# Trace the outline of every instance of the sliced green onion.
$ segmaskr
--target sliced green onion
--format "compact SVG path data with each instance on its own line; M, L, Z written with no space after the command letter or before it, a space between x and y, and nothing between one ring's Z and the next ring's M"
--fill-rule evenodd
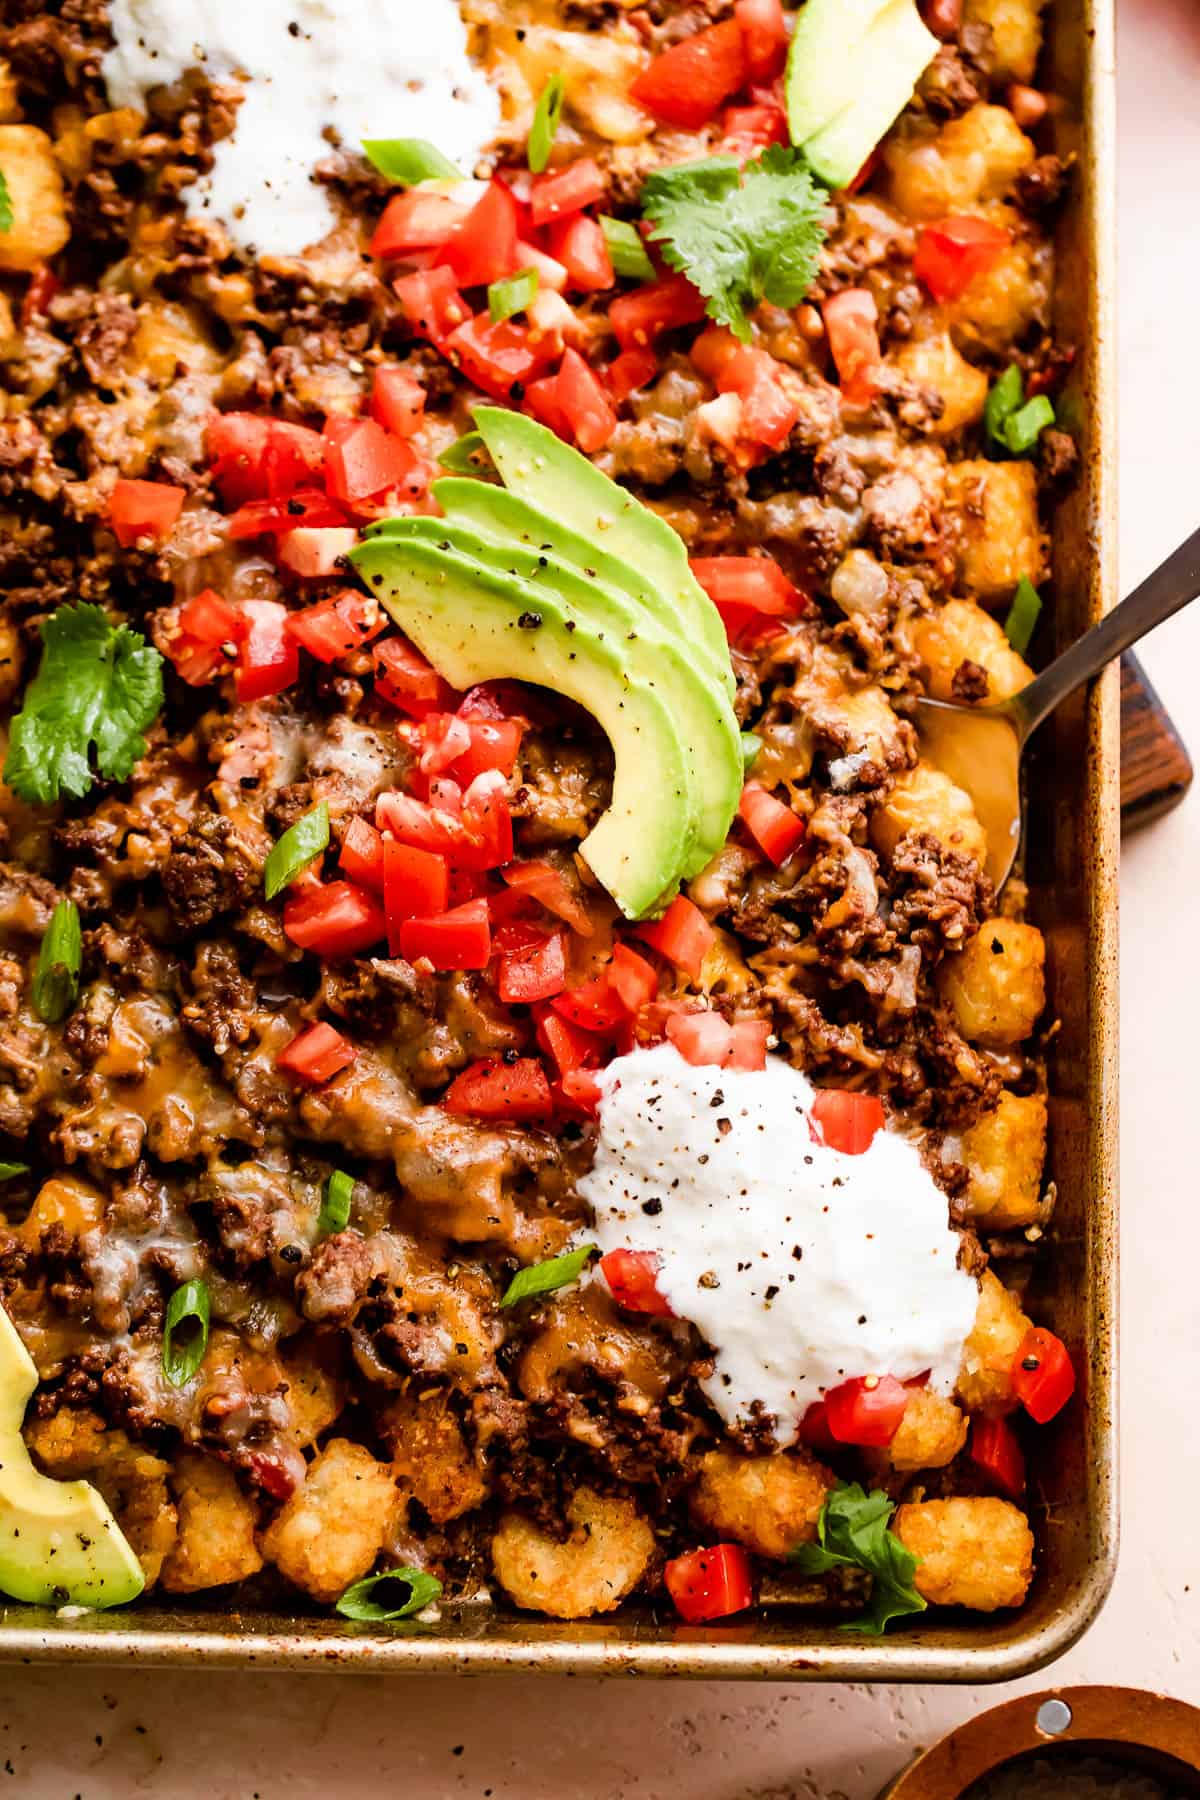
M600 221L610 259L616 275L650 283L656 279L656 273L641 236L634 224L608 216L601 216Z
M193 1279L174 1290L167 1307L162 1352L162 1367L165 1378L173 1386L182 1387L193 1377L202 1364L208 1345L211 1304L209 1290L203 1280Z
M763 741L761 737L751 731L742 731L741 740L744 774L748 774L763 747Z
M396 184L409 187L429 179L463 179L462 171L426 139L405 138L389 140L363 140L362 147L368 159L379 172Z
M1004 440L1007 447L1014 455L1024 455L1034 448L1042 431L1056 420L1052 401L1045 395L1037 395L1006 419L1004 425Z
M1022 405L1024 394L1023 380L1020 368L1015 364L1009 366L989 391L985 405L984 420L986 432L989 440L1001 446L1005 445L1004 430L1005 421Z
M316 807L296 821L274 844L267 858L264 870L264 897L269 900L292 883L314 859L327 848L330 838L328 802L322 800Z
M1039 618L1043 603L1037 591L1026 576L1022 576L1017 587L1004 627L1006 635L1012 647L1019 654L1023 656L1028 647Z
M576 1280L596 1250L596 1246L588 1245L581 1248L520 1270L510 1283L500 1302L501 1307L507 1307L529 1298L553 1291Z
M546 169L562 115L565 88L562 74L553 74L539 96L528 137L527 156L529 170L537 175Z
M0 171L0 233L7 233L11 231L14 221L14 215L8 183L2 171Z
M426 1572L410 1567L403 1567L370 1575L351 1585L335 1604L335 1611L345 1618L357 1621L386 1622L401 1620L411 1617L439 1598L443 1590L441 1581ZM386 1584L408 1588L408 1597L399 1605L389 1606L385 1600L373 1598L374 1593Z
M51 1024L61 1021L72 1009L77 998L82 957L81 924L77 905L64 899L56 905L50 924L42 940L32 983L33 1005L40 1018Z
M537 270L531 267L522 270L510 277L492 283L487 289L489 313L493 323L499 323L528 308L538 291L539 280Z
M28 1163L0 1161L0 1181L6 1181L12 1179L21 1174L30 1172Z
M437 458L441 467L455 474L479 475L482 471L491 469L491 459L481 434L477 431L465 434L449 445Z
M328 1176L317 1225L318 1235L323 1236L342 1231L348 1225L355 1183L353 1177L341 1170L335 1170Z

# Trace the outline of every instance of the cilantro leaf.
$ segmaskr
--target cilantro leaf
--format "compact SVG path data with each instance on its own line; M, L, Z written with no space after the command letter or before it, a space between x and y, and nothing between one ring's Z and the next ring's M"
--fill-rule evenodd
M799 152L776 144L742 170L734 157L721 156L663 168L649 174L642 191L643 211L655 227L652 236L670 267L685 274L707 299L709 315L746 343L750 338L747 314L762 298L784 307L795 307L804 298L817 272L820 249L827 232L827 192L815 183Z
M3 773L9 788L29 802L51 803L64 793L78 798L87 793L94 779L88 752L94 742L97 768L102 776L124 781L147 746L143 733L161 709L163 694L160 653L126 625L113 626L99 605L62 606L42 623L43 655L37 674L26 690L22 708L12 721L9 751Z
M7 233L11 231L14 223L14 213L9 186L2 170L0 170L0 233Z
M926 1602L911 1583L919 1561L887 1527L895 1506L884 1492L876 1490L868 1496L860 1484L837 1482L827 1497L818 1520L818 1543L799 1545L790 1558L805 1574L820 1575L842 1565L863 1569L873 1577L872 1593L861 1617L842 1628L880 1636L891 1619L926 1610Z

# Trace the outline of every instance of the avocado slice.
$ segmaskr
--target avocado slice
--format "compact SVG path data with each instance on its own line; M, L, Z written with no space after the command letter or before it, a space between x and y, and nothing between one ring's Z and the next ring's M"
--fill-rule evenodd
M86 1481L56 1481L35 1470L21 1435L22 1416L38 1381L36 1367L6 1312L0 1306L0 1590L18 1600L47 1605L70 1603L100 1609L133 1600L143 1589L144 1579L140 1565L99 1492Z
M644 608L560 559L549 549L485 538L452 518L411 517L389 521L393 538L417 538L449 549L500 574L513 574L568 606L575 617L618 646L630 672L656 690L673 717L688 760L690 848L681 871L685 879L703 869L724 843L740 797L743 760L739 727L722 689L702 676Z
M663 907L676 890L691 843L691 813L688 759L669 709L653 686L630 675L623 645L606 637L549 591L418 538L374 537L350 553L359 574L402 629L451 684L462 689L487 680L513 678L544 686L577 702L595 717L613 745L614 765L612 804L579 848L586 861L628 918L644 917Z
M910 99L919 78L938 50L938 41L923 23L914 0L806 0L793 31L786 74L786 99L790 134L816 175L834 189L844 188L851 182Z
M559 520L562 525L636 567L659 593L683 641L702 648L722 674L723 685L732 701L735 689L724 626L714 605L691 573L684 544L671 527L547 428L517 412L482 406L474 410L476 424L508 490Z

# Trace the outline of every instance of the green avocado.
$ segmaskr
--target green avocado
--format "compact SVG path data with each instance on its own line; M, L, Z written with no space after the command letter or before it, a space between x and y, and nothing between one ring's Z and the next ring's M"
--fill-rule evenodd
M732 701L735 689L724 626L714 605L691 573L684 544L670 526L545 427L519 413L481 405L474 414L479 431L507 489L560 522L562 526L634 566L661 597L660 604L685 643L712 661Z
M612 641L554 593L423 539L375 536L350 553L359 574L402 629L452 686L466 688L486 680L512 678L544 686L576 702L595 717L614 748L612 803L579 848L586 861L628 918L650 916L673 896L692 845L689 763L675 721L656 688L632 673L625 645Z
M444 546L500 575L512 574L553 597L618 649L631 674L656 690L672 716L689 762L689 850L682 869L684 879L702 870L723 845L741 792L743 761L740 730L723 690L699 672L645 608L559 558L555 551L520 542L483 537L451 516L444 519L421 517L391 520L383 537L417 539ZM455 485L465 488L481 485L464 482Z
M796 18L787 64L786 99L790 136L816 175L835 190L848 186L910 99L917 82L938 49L938 41L922 21L914 0L807 0Z
M139 1564L100 1494L87 1481L56 1481L35 1470L20 1432L25 1407L37 1384L37 1370L7 1314L0 1306L0 1590L19 1600L42 1605L74 1604L98 1609L128 1602L141 1592L145 1581Z

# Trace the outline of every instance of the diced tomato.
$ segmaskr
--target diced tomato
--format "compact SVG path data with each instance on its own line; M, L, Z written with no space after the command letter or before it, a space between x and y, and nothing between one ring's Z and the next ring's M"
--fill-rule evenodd
M381 834L368 821L356 816L350 819L344 831L339 857L339 865L349 880L381 892L384 884L384 841Z
M752 82L769 82L782 71L786 59L789 40L781 0L735 0L734 16L742 33L747 77Z
M533 1123L547 1121L553 1116L554 1105L544 1068L536 1058L519 1058L512 1063L491 1059L476 1061L460 1073L450 1085L442 1099L444 1109L454 1115L494 1122Z
M723 1065L732 1049L733 1031L731 1026L719 1013L708 1011L677 1013L668 1016L666 1023L666 1036L685 1060L694 1066Z
M502 878L514 894L530 897L565 922L582 937L591 937L594 929L591 917L572 891L564 877L549 863L543 860L532 860L512 864L501 870Z
M355 1060L357 1049L328 1023L320 1022L304 1029L285 1046L276 1059L278 1067L308 1085L322 1085Z
M577 1068L564 1072L554 1086L555 1099L561 1109L588 1118L597 1117L601 1096L601 1092L597 1076L589 1069Z
M828 1147L846 1154L858 1155L868 1150L877 1132L885 1127L885 1116L881 1101L874 1095L859 1092L829 1088L817 1090L812 1110L812 1121L821 1134L821 1139Z
M555 997L552 1003L554 1010L571 1023L591 1032L607 1033L624 1023L627 1017L627 1010L605 973L589 981L569 989Z
M534 268L539 276L539 289L527 315L532 321L534 308L540 298L544 300L547 292L559 296L566 290L568 278L567 271L561 262L537 246L520 239L517 246L518 269Z
M674 899L661 919L639 928L637 935L693 980L698 977L705 957L717 939L714 929L697 907L686 896L679 895Z
M40 263L34 269L20 307L19 322L22 330L26 330L38 319L46 315L51 301L60 290L61 283L47 263Z
M705 125L727 98L745 85L748 73L745 39L741 25L735 17L693 34L664 51L636 76L630 88L631 96L660 120L687 130L696 130Z
M658 371L658 358L654 352L648 349L633 348L622 351L608 368L605 377L614 404L620 406L635 393L641 390L651 381Z
M383 840L383 890L389 951L394 956L402 955L401 928L406 920L433 916L446 912L448 897L448 873L445 858L413 846Z
M314 489L322 480L325 445L319 433L303 426L250 413L232 412L213 416L206 432L206 449L216 484L226 505L241 506L250 501L287 498L298 489Z
M469 723L454 713L433 712L427 715L421 723L420 732L421 749L419 764L420 771L427 775L438 775L450 769L458 757L470 748L471 736Z
M804 840L806 829L805 821L773 795L760 783L750 782L744 787L739 806L739 815L756 843L768 858L778 866L794 853Z
M459 859L479 869L499 868L513 860L513 833L506 778L497 770L485 770L473 780L464 792L462 818L474 846L472 857Z
M731 1045L725 1060L725 1066L748 1071L764 1070L766 1066L767 1046L771 1031L770 1022L763 1020L738 1020L733 1024Z
M496 398L517 401L535 376L552 360L554 352L541 340L535 340L528 328L508 319L497 324L484 312L452 331L445 345L445 352L481 390Z
M301 527L290 531L278 540L276 553L280 563L301 579L325 579L349 573L348 556L358 542L358 533L353 527Z
M380 831L392 834L397 840L444 856L456 863L464 851L469 849L469 839L459 813L444 805L426 803L409 794L390 789L379 796L376 805L376 826Z
M869 404L877 388L882 359L878 333L878 309L873 295L866 289L845 289L823 302L822 312L831 354L836 367L843 397L850 406L860 407Z
M519 751L524 728L520 720L508 719L496 721L475 718L459 719L468 729L468 743L455 760L454 773L461 782L469 786L476 776L488 770L497 770L506 776L511 775Z
M109 504L109 521L120 545L125 549L145 538L159 543L168 536L178 519L186 496L186 488L161 482L119 478L114 485Z
M1076 1383L1075 1369L1065 1345L1055 1334L1041 1327L1034 1327L1025 1336L1014 1359L1011 1378L1013 1389L1024 1408L1037 1423L1044 1424L1057 1415L1072 1396Z
M607 192L607 182L596 161L584 157L558 171L537 176L532 185L530 203L533 224L539 228L551 224L601 200Z
M742 402L738 436L750 443L777 450L787 441L799 417L799 407L780 384L781 365L765 351L738 345L724 361L717 378L719 393L736 393Z
M403 368L387 365L375 369L370 405L371 417L387 431L401 438L408 438L419 428L424 416L426 396L422 385Z
M266 600L247 600L241 609L245 622L245 633L239 645L235 684L238 700L254 701L280 693L292 685L299 677L299 655L297 643L287 629L288 613L282 603Z
M243 503L228 519L228 534L233 541L241 541L264 535L283 536L303 528L346 527L346 512L322 490L296 490L287 498L262 498Z
M375 692L390 704L419 720L432 711L453 709L457 695L413 645L403 637L392 635L374 646Z
M486 286L515 272L519 266L517 245L519 217L517 203L511 190L504 182L493 179L481 198L444 244L439 261L450 267L461 287Z
M1025 1458L1018 1437L1006 1418L976 1415L972 1421L969 1456L1009 1498L1018 1499L1025 1490L1026 1482Z
M395 259L412 250L441 247L470 215L472 208L450 195L415 187L390 198L371 240L370 253L381 260Z
M231 669L237 645L245 629L244 616L210 589L206 589L179 607L177 629L168 647L168 654L179 675L188 685L202 685Z
M852 1378L827 1391L824 1397L828 1426L832 1436L838 1443L877 1447L889 1444L895 1436L906 1410L909 1390L892 1375Z
M924 284L935 300L946 302L958 300L976 277L991 269L1000 255L1013 242L1010 230L974 216L952 216L921 228L913 263L913 273Z
M576 443L585 454L594 454L609 442L617 426L617 415L600 380L574 349L566 349L558 372L551 380L535 384L528 396L539 416L554 429Z
M808 609L807 596L791 582L775 560L768 556L719 556L691 559L691 572L724 616L727 609L783 617L796 617Z
M827 1409L824 1400L810 1404L800 1424L798 1435L800 1441L809 1448L825 1455L832 1454L840 1448L838 1440L834 1438L829 1426Z
M329 444L327 452L327 478L331 496L343 505L351 507L375 495L402 487L413 473L418 460L410 446L400 438L389 434L373 418L355 422L351 431L340 436L340 440Z
M491 956L491 934L486 899L476 898L439 914L405 920L400 927L401 954L410 962L425 958L438 970L468 970L485 968Z
M374 597L346 588L288 616L288 629L305 649L323 663L330 664L364 646L380 633L388 621Z
M462 716L472 718L484 718L496 721L511 719L517 720L526 728L537 718L547 723L550 716L534 698L532 691L516 681L494 680L478 684L469 690L463 698L458 709Z
M292 422L272 419L268 423L266 440L261 463L261 476L267 498L286 499L299 488L312 486L320 481L324 467L325 445L320 433Z
M654 1253L619 1249L603 1255L598 1266L615 1302L627 1311L653 1316L674 1317L672 1310L657 1286L658 1259Z
M602 228L594 218L579 213L551 225L549 236L550 253L567 270L568 284L571 288L586 292L602 291L613 287L616 279Z
M666 331L697 322L705 316L707 304L703 295L681 274L674 274L617 297L608 308L609 322L622 350L644 349Z
M531 415L565 441L570 442L573 436L568 420L559 399L558 379L556 374L531 383L525 394L525 408Z
M501 957L498 970L497 989L502 1000L510 1004L526 1004L547 999L562 991L566 980L566 973L562 934L557 932L547 936L539 934L539 943L524 950L514 951Z
M460 293L452 270L444 266L438 266L396 280L393 285L409 323L415 333L439 346L443 345L453 331L471 317L470 309Z
M538 1045L553 1061L560 1075L564 1075L574 1070L595 1065L600 1061L602 1043L598 1036L570 1022L549 1006L535 1005L533 1011L537 1022L536 1033Z
M711 1621L743 1611L754 1603L750 1561L745 1550L739 1545L726 1543L690 1552L667 1562L664 1568L664 1583L679 1615L685 1622L695 1624Z
M749 106L732 106L726 109L722 122L722 138L717 148L720 153L735 156L744 163L758 156L763 149L773 144L785 145L790 141L786 114L781 107L771 104L757 104Z
M658 977L653 965L626 944L614 944L612 959L607 972L608 982L628 1013L634 1016L657 996Z
M333 960L358 954L377 944L386 934L387 924L384 911L376 896L348 881L314 882L293 889L284 905L284 931L292 942L324 959Z

